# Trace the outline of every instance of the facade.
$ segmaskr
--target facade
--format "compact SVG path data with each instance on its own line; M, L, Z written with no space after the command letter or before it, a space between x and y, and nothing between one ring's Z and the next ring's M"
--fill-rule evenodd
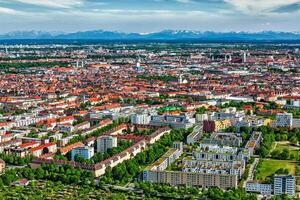
M173 185L180 185L195 186L204 188L211 187L219 187L223 189L225 189L236 188L238 179L236 175L218 174L193 173L192 172L170 171L159 171L145 170L143 173L144 182L145 181L153 183L163 183Z
M56 153L57 149L57 147L56 143L45 143L47 144L43 144L34 148L30 149L31 154L34 156L39 157L45 154L52 153Z
M286 194L291 197L295 195L296 183L296 179L294 176L288 175L274 175L274 186L273 184L274 191L274 195L279 195Z
M131 115L131 123L134 124L148 125L150 123L151 119L151 115L150 115L147 113L143 113L141 114L135 114Z
M191 128L195 123L195 118L190 118L189 116L185 115L179 115L181 116L173 115L155 115L157 116L152 116L150 123L150 125L157 126L171 126L171 127L176 129L180 129L185 128L183 129Z
M286 100L286 102L285 107L289 109L299 109L300 111L300 96L286 96L282 99Z
M292 127L293 123L293 114L291 113L278 113L276 116L276 126L279 127Z
M77 147L72 149L71 155L71 159L74 160L75 160L75 156L78 155L79 155L83 158L87 160L93 157L94 155L94 148L92 147L85 146L83 147Z
M253 192L265 195L271 195L272 193L272 185L270 184L263 184L253 181L250 181L246 182L245 188L247 192Z
M225 129L231 125L231 124L230 120L226 119L224 120L204 120L203 123L203 131L208 133L217 132L222 130Z
M187 144L192 145L199 140L203 132L203 126L201 125L196 125L193 130L193 132L188 135L186 139Z
M97 143L97 152L101 152L103 153L108 151L106 150L113 148L113 147L117 147L117 138L112 136L100 136L99 138L98 136Z

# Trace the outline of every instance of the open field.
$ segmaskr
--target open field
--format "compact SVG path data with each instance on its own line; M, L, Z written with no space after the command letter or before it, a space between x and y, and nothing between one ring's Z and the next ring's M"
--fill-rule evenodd
M273 174L275 174L277 170L281 169L287 169L289 173L289 174L294 175L296 174L296 168L300 163L295 161L281 160L267 159L263 159L259 165L257 167L255 175L255 180L257 180L266 181L271 180Z

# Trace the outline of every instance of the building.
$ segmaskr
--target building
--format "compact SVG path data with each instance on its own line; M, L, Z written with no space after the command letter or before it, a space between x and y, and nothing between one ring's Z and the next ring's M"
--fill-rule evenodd
M288 175L276 175L275 173L274 178L274 186L273 184L274 191L274 195L279 195L286 194L291 197L295 195L296 183L296 179L294 176Z
M299 109L300 111L300 96L286 96L282 98L286 101L285 108L292 109Z
M150 115L147 113L142 113L140 114L135 114L131 115L131 123L134 124L148 125L150 123L151 119L151 115Z
M204 139L203 143L212 144L216 144L226 146L233 146L240 147L242 143L242 138L237 136L235 133L212 133L209 138L205 139Z
M191 128L195 123L195 118L191 118L190 116L186 115L155 115L157 116L152 116L150 123L150 125L157 126L171 126L171 127L176 129L180 129L185 128L183 129Z
M173 171L159 171L145 170L143 173L143 180L148 182L155 183L161 183L173 185L180 185L195 186L204 188L213 187L218 187L224 189L236 188L238 179L236 175L221 174L217 174L195 173L191 172Z
M187 144L192 145L199 140L203 132L203 126L201 125L196 125L193 130L193 132L188 135L186 139Z
M247 192L251 192L258 193L264 195L271 195L272 193L272 185L270 184L263 184L253 181L248 181L247 183L246 181L245 189Z
M276 116L276 126L279 127L292 127L293 123L293 114L291 113L278 113Z
M245 146L245 149L249 149L248 150L251 156L252 155L253 155L256 149L260 147L260 143L262 139L262 133L260 132L253 132L250 138L247 142Z
M103 153L108 151L106 150L113 148L113 147L117 147L117 137L109 136L100 136L99 138L98 136L97 143L97 152L101 152Z
M0 174L4 172L5 168L5 162L4 161L0 159Z
M71 154L71 159L74 160L75 160L75 156L78 155L79 155L83 158L87 160L88 160L94 156L94 148L92 147L85 146L81 147L77 147L72 149Z
M57 149L57 147L56 143L45 143L47 144L43 144L34 148L32 148L29 150L33 156L39 157L45 154L52 153L56 153Z
M231 124L230 120L226 119L224 120L204 120L203 123L203 131L207 133L217 132L227 128L227 127L231 126Z
M206 114L196 114L196 122L201 122L205 120L208 120L208 115Z

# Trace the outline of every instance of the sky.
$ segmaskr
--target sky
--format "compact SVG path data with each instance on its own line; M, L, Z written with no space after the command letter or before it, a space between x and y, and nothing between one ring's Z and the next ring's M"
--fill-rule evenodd
M29 31L31 30L53 32L73 32L91 30L103 30L146 33L164 30L186 30L227 32L232 31L248 31L252 32L272 30L289 32L292 31L300 32L300 0L0 0L0 33L5 33L13 31Z

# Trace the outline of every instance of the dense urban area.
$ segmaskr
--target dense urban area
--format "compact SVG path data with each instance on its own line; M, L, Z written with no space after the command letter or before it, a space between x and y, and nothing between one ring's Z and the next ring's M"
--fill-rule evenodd
M211 200L218 199L247 200L263 199L282 200L300 198L300 46L291 44L245 44L150 43L59 44L0 45L0 199L196 199Z

